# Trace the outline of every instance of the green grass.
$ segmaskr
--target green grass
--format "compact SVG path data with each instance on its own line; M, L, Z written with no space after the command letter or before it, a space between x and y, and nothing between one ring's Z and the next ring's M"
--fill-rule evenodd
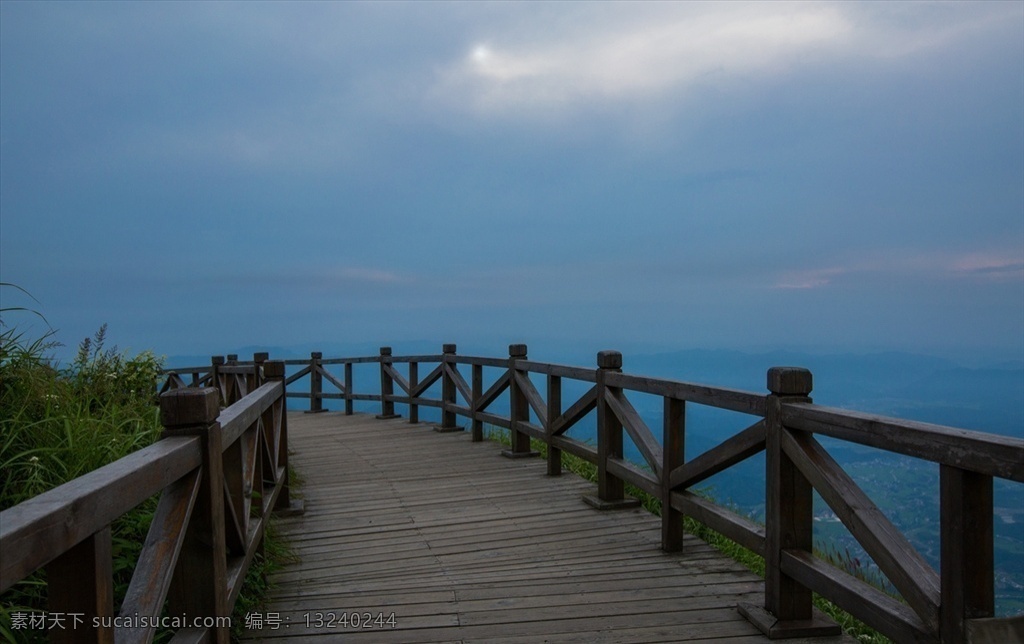
M158 415L156 385L162 362L148 351L132 356L106 347L106 326L100 328L96 335L83 341L72 364L63 368L46 355L56 347L51 331L35 341L0 321L0 509L5 509L112 462L157 441L162 430ZM115 607L122 602L158 501L156 495L111 524ZM41 570L0 595L0 640L22 642L46 641L46 631L12 629L12 613L38 614L46 609L45 571ZM243 623L245 613L260 606L269 591L265 578L291 556L286 546L269 525L265 541L265 557L257 556L250 568L233 616L236 629ZM156 642L169 639L169 633L159 633ZM17 309L7 308L2 310L5 315Z
M763 578L765 574L764 558L690 517L684 517L684 529ZM814 600L816 606L840 625L846 634L868 644L887 644L891 641L825 598L815 595ZM562 470L573 473L591 482L597 482L597 465L573 455L562 452ZM644 508L656 516L661 516L661 500L631 485L626 484L626 494L639 500ZM510 446L508 430L487 426L485 433L485 438ZM547 458L547 446L540 441L531 438L531 448L541 453L542 458ZM842 557L832 552L832 563L843 567Z

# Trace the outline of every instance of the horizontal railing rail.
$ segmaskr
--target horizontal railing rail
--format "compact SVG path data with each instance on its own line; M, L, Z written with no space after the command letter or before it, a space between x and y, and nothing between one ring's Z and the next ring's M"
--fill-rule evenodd
M1024 440L813 405L811 372L800 368L774 367L767 371L767 394L622 373L619 352L599 352L596 369L529 361L525 345L510 345L508 359L457 355L454 344L446 344L438 355L394 356L387 346L376 356L325 359L315 351L308 360L285 360L286 365L299 368L286 379L289 385L308 377L309 391L288 391L288 397L309 399L309 413L324 412L324 401L342 400L345 413L352 414L354 400L380 403L380 418L396 418L395 404L408 405L409 422L419 422L420 406L440 409L439 431L462 431L457 419L466 418L474 441L483 440L484 423L509 430L508 457L532 456L531 438L547 446L547 473L559 475L563 451L597 466L597 492L586 500L597 508L611 509L636 505L624 492L628 483L661 500L663 550L682 550L682 516L689 516L765 558L765 605L740 607L745 616L773 639L835 632L835 627L814 615L811 593L818 593L882 633L899 641L967 641L1009 632L1024 638L1022 618L994 619L993 478L1024 483ZM818 441L819 435L933 462L940 473L940 566L937 572ZM816 490L898 592L898 599L813 555L813 494ZM765 454L765 525L759 524L698 494L694 487L760 452ZM750 415L750 423L717 445L689 459L684 459L687 408L693 404ZM636 393L662 398L662 427L649 427L630 400ZM353 365L378 363L380 383L356 393ZM572 427L596 411L596 444L568 436ZM573 400L562 400L565 381L577 382L585 392ZM624 457L624 435L637 447L642 463L632 463ZM223 380L231 360L213 359L209 373ZM498 399L508 401L507 414L491 410ZM484 369L497 374L485 385Z
M193 376L191 384L169 373L159 400L164 436L154 444L0 513L0 593L42 568L46 571L48 612L76 616L78 628L50 629L51 641L86 642L151 642L165 609L179 627L172 641L229 641L230 615L253 557L262 547L266 519L271 511L292 508L288 484L286 392L283 363L261 362L254 368L225 367L213 377ZM111 523L158 493L160 497L125 597L116 611L113 594Z

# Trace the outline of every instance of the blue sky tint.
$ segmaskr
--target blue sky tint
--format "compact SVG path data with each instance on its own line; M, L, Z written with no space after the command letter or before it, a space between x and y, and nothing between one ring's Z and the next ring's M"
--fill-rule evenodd
M248 345L309 346L328 341L392 344L422 340L502 349L511 341L547 347L568 340L591 348L772 347L865 351L886 349L1024 360L1024 2L926 3L189 3L3 2L0 12L0 275L32 292L63 342L73 345L105 322L118 345L168 354L217 353ZM7 289L3 306L25 303Z

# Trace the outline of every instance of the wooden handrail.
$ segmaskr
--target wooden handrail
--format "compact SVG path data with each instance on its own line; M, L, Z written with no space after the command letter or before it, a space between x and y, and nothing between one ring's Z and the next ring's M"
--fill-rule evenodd
M509 429L513 440L507 456L530 455L528 439L538 439L549 448L548 474L558 475L563 451L598 465L598 493L591 498L598 507L613 508L629 505L622 486L628 482L662 499L664 550L681 549L680 517L690 516L766 558L766 605L742 607L744 614L772 638L834 632L834 627L813 620L811 591L821 594L882 633L899 640L966 641L968 633L984 633L986 629L1021 628L1020 620L995 620L993 614L992 477L1024 482L1024 440L826 407L811 403L811 374L803 369L770 368L767 394L622 373L618 352L601 352L596 369L528 360L525 345L510 345L509 358L457 355L454 345L445 345L440 354L399 356L388 350L377 356L319 359L320 383L334 389L288 395L310 398L312 410L328 399L344 399L349 415L355 400L381 403L381 416L393 416L395 403L409 404L410 422L418 422L420 406L441 409L440 431L459 429L458 416L469 421L474 442L483 439L483 423ZM931 461L940 468L943 484L940 492L942 556L941 574L933 570L854 482L817 445L813 435L821 435ZM811 490L819 492L901 591L906 605L812 555ZM767 522L762 527L690 491L693 486L764 450L766 456ZM699 405L751 415L755 421L711 449L683 462L686 406ZM648 427L629 401L632 393L655 395L664 399L663 428ZM379 363L381 388L358 394L353 384L352 365ZM596 408L599 416L596 446L567 437L566 431ZM647 465L643 468L624 460L620 449L623 432L632 438ZM564 380L595 384L576 400L562 401ZM507 415L489 410L499 399L508 399ZM484 367L499 371L489 384L483 379ZM328 366L343 365L344 380L330 373ZM428 390L440 381L441 395L434 398ZM534 384L533 376L547 380L545 389ZM290 383L311 372L303 370L289 378ZM308 366L310 362L291 360L284 364ZM459 367L471 368L469 382Z
M783 421L787 427L832 437L938 463L956 466L967 470L1024 483L1024 460L1021 456L1021 440L1009 437L921 422L893 418L847 410L814 405L784 405L781 411Z
M344 399L346 413L353 414L353 400L381 403L381 417L394 417L396 403L409 405L410 422L418 422L420 406L441 409L440 431L459 430L459 416L469 421L474 442L483 439L483 423L509 429L513 443L506 456L530 456L529 438L540 440L548 447L548 474L559 475L563 450L598 466L598 491L589 500L601 509L629 506L623 485L628 482L662 500L662 546L667 552L682 549L681 517L686 514L766 558L766 605L741 607L741 612L773 638L829 633L835 628L816 621L810 602L813 590L891 638L957 642L1011 627L1023 639L1021 620L994 620L992 479L1024 482L1024 440L812 404L810 371L792 368L768 369L768 394L623 373L618 352L602 352L594 369L528 360L525 345L510 345L508 358L460 355L450 343L439 354L398 356L385 347L378 356L283 361L285 365L304 367L286 380L290 384L310 374L310 392L287 392L288 396L310 398L310 411L323 410L322 400ZM839 465L817 444L815 434L934 462L940 469L941 573L934 571ZM811 494L816 489L901 593L904 604L812 555ZM695 485L762 451L766 453L766 526L760 526L690 491ZM699 405L751 415L756 421L711 449L684 462L687 405ZM664 400L663 428L648 427L628 398L633 392L657 396ZM353 364L379 363L381 389L357 394L353 380ZM597 445L583 443L568 436L566 430L597 409ZM631 436L647 467L627 463L622 456L622 433ZM594 384L576 400L562 401L564 380ZM218 366L215 359L210 373L222 378L240 367ZM503 397L508 400L508 414L491 412L490 407ZM489 384L484 382L484 368L499 371ZM329 371L334 364L344 366L343 380ZM465 365L473 372L468 382L458 368ZM432 397L429 389L440 381L440 397ZM546 388L536 386L532 377L544 378Z
M164 439L104 467L93 471L5 510L0 515L0 592L47 564L87 537L97 532L146 499L161 491L201 464L200 444L198 438L182 437Z
M182 387L181 378L160 395L161 421L165 428L163 440L0 513L0 590L5 590L42 567L46 567L50 612L78 616L80 628L51 633L56 639L79 642L150 642L162 611L187 620L181 632L211 641L228 643L231 611L253 557L262 542L267 514L274 510L292 509L288 488L286 396L283 363L266 361L259 354L250 366L213 363L213 373L226 379L219 388ZM117 621L113 612L110 523L159 492L161 497ZM222 409L223 397L238 397L244 391L250 391ZM94 618L111 627L92 628Z

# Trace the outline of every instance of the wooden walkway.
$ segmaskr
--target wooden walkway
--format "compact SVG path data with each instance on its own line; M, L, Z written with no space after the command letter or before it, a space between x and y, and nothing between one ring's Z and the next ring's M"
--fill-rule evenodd
M506 459L495 442L471 443L469 433L438 434L425 424L412 425L404 419L378 420L371 415L289 414L291 461L304 480L305 515L280 520L277 525L302 560L276 575L272 604L264 610L265 628L247 632L252 640L312 639L319 636L369 642L573 642L768 641L736 611L737 602L763 603L763 581L689 534L682 554L666 554L660 550L660 521L641 509L601 513L582 502L581 495L594 493L597 487L569 473L550 478L541 459ZM353 614L359 622L378 621L369 627L352 628ZM842 637L806 641L841 642Z

